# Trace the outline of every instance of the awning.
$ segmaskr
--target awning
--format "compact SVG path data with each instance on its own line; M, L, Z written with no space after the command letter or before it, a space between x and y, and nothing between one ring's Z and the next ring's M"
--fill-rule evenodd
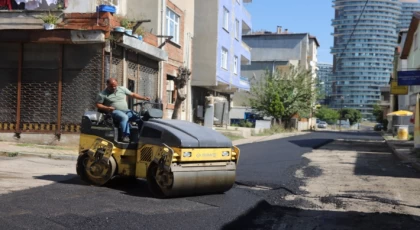
M123 47L134 51L140 53L145 56L157 61L166 61L168 60L168 56L167 52L149 44L143 41L127 35L122 35L122 37L121 42L117 44Z

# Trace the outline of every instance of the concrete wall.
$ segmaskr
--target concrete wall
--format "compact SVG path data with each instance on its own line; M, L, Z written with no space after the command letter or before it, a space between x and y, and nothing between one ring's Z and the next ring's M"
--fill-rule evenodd
M420 32L419 27L420 29L420 23L415 33L416 35L417 33L417 41L418 47L416 50L415 45L414 37L412 44L409 55L407 59L407 68L408 70L419 69L420 67ZM415 98L415 96L419 91L420 93L420 86L409 86L409 97ZM410 100L410 106L415 106L415 100Z
M252 83L261 79L265 74L266 70L270 71L270 72L278 66L283 66L288 64L288 62L286 61L269 62L267 61L265 62L255 61L248 65L242 65L241 68L241 75L250 79L250 83L252 86ZM249 92L240 91L239 92L235 92L233 96L233 106L250 106L249 101Z
M216 81L215 76L216 76L217 48L217 40L219 23L219 19L214 16L219 14L218 1L197 0L195 1L194 30L194 42L192 68L194 71L194 76L191 82L193 86L207 86L216 85Z
M161 22L162 12L159 10L161 5L161 0L120 0L120 5L118 14L124 15L129 18L141 20L142 19L146 20L150 18L151 22L143 23L142 26L145 30L154 34L161 34L161 26L160 28ZM162 16L166 16L166 11L164 11Z
M317 56L317 51L318 47L315 41L315 39L311 38L309 41L309 52L308 56L307 61L309 65L308 68L310 68L312 72L313 76L313 78L316 78L317 64L318 63ZM312 65L310 64L312 61Z
M309 36L306 34L290 34L288 35L258 35L244 36L242 40L252 48L251 53L251 61L277 61L298 60L305 60L306 63L306 56L302 59L302 55L306 54L307 50L302 51L302 49L306 49L308 41L306 38Z
M237 107L231 107L231 110L229 112L229 118L232 119L244 119L245 117L245 113L248 112L252 112L252 109L251 109L247 107L235 106Z
M96 11L97 1L95 0L71 0L73 1L69 1L69 4L65 11L63 12L68 13L72 13L76 12L83 13L94 12Z
M271 127L271 120L256 120L255 129L254 127L255 133L259 133L265 130L266 129L270 129Z
M420 23L416 31L417 35L417 40L418 48L416 49L414 44L416 43L414 40L410 50L410 53L408 59L408 69L417 68L415 69L420 68L420 32L419 27L420 29Z

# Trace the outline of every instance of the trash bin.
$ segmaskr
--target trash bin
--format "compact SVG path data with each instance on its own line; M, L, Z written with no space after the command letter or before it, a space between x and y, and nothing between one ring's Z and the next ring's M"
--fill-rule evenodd
M397 138L400 140L408 140L408 125L399 125L398 128Z

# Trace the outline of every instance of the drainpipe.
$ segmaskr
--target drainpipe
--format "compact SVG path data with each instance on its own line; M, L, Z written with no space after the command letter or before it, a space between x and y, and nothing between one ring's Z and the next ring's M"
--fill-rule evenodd
M192 98L192 91L191 80L187 83L188 88L187 109L187 120L191 122L192 122L193 115ZM190 70L192 69L190 58L191 50L192 37L190 33L188 33L187 36L187 65Z
M163 103L163 88L164 72L163 74L164 68L164 62L162 61L160 62L159 63L159 72L160 72L158 88L159 92L158 96L162 101ZM160 34L163 35L164 35L164 14L166 7L165 0L161 0L161 11L160 30ZM162 38L161 36L159 44L163 44L164 40L163 36ZM165 50L165 47L162 47L162 50Z

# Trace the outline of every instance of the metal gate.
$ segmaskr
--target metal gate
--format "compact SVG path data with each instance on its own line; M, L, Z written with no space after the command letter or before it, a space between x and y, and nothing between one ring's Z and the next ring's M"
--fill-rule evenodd
M0 80L1 78L0 91L0 132L10 132L15 131L16 127L17 97L18 84L17 80L19 61L19 56L20 44L12 44L0 43L0 50L2 51L2 55L0 55Z
M156 101L159 97L158 92L158 63L150 59L139 54L134 53L128 51L126 56L127 62L127 79L135 81L135 93L140 94L138 95L146 96L150 97L152 101Z
M64 47L62 91L61 124L61 131L65 133L68 132L79 132L81 119L85 111L96 111L96 101L98 93L101 89L102 70L102 44L88 44L86 45L65 45Z
M61 133L76 133L80 131L81 118L86 110L96 110L96 100L99 91L103 90L104 80L110 77L115 77L122 85L124 72L124 53L121 47L114 48L112 55L104 55L103 44L72 45L52 44L38 44L30 43L26 44L0 43L0 47L3 55L0 55L0 77L1 81L0 88L0 132L43 132L60 134ZM153 100L158 100L158 62L132 52L127 60L127 79L131 79L134 83L133 91L144 96L149 96Z
M58 74L59 76L60 45L54 44L37 44L29 43L23 45L23 58L22 73L21 88L20 119L20 130L23 132L55 131L57 127L58 99Z
M120 85L122 85L123 81L124 68L123 55L123 48L118 46L112 50L112 55L110 54L106 54L105 57L105 79L114 78L117 80Z

